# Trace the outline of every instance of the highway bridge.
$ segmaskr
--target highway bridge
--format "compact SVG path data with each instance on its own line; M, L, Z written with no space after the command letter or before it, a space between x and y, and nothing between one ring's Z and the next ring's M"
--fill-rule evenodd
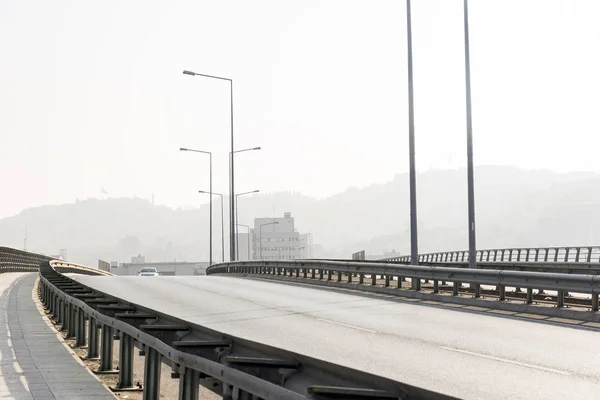
M467 269L460 252L423 255L417 267L402 259L376 261L322 260L235 262L211 266L204 277L118 277L99 270L13 249L0 248L0 277L23 275L33 285L37 279L37 300L46 317L38 313L38 320L49 319L90 359L100 358L96 373L119 375L112 392L140 390L144 399L158 399L167 380L177 381L179 399L207 398L211 392L225 399L545 399L549 398L572 399L595 398L600 388L600 363L593 355L600 325L598 309L599 282L597 248L493 249L478 255L479 269ZM75 399L83 386L95 391L92 398L113 398L110 390L102 394L95 377L64 367L43 365L10 375L26 382L33 371L48 379L65 380L65 374L76 374L78 380L68 387ZM6 378L0 392L6 398L20 398L15 393L32 393L31 387ZM62 346L59 338L43 347L31 345L29 367L45 360L43 353ZM22 359L10 346L1 346L3 375ZM143 383L133 381L134 362L143 362ZM20 330L14 317L6 325L11 338ZM65 388L59 396L47 385L52 398L69 398ZM36 304L31 295L28 302L20 299L20 305ZM119 348L117 360L112 357L114 345ZM38 336L24 336L25 344ZM171 371L167 379L160 372ZM71 365L84 368L72 359ZM477 297L474 286L482 289ZM137 347L142 358L133 353Z

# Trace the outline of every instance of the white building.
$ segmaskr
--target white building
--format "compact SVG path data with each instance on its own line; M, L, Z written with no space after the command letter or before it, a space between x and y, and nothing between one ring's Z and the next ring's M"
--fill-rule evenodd
M304 259L313 257L312 250L312 234L308 233L302 234L296 231L294 224L294 219L289 212L285 212L283 217L279 218L256 218L254 221L254 227L251 231L252 259L257 260L275 260Z

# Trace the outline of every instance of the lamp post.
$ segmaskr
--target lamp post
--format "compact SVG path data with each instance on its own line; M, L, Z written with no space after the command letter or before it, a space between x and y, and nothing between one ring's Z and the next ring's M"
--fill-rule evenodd
M467 171L468 201L469 258L469 268L476 268L476 240L475 217L474 192L474 178L472 132L471 90L470 67L469 27L468 24L468 0L464 0L464 35L465 57L466 108L467 130ZM475 297L480 297L480 285L474 284L474 293Z
M234 196L235 192L234 185L234 158L230 156L230 261L235 259L235 236L234 232L235 230L234 221ZM182 74L196 76L221 80L228 81L230 85L230 112L231 142L231 152L234 152L234 128L233 124L234 120L233 113L233 80L229 78L197 73L186 70L184 70ZM212 193L212 188L210 190Z
M224 210L223 203L223 194L214 192L211 194L220 196L221 214L221 230L222 258L222 262L225 262L224 243L224 215L223 208ZM210 194L210 192L200 190L197 192L205 194Z
M262 228L263 226L279 224L279 221L271 222L259 225L259 234L260 256L261 261L262 259Z
M261 149L260 145L256 147L248 148L237 150L233 150L229 153L230 163L230 186L233 187L233 181L234 177L233 168L234 163L233 162L233 154L238 153L250 151L261 150ZM236 223L237 225L237 212L231 217L235 217L234 223L234 227ZM235 231L234 236L237 240L237 233L238 235L237 227L235 227ZM237 209L237 199L236 197L235 205L236 211ZM236 251L236 256L239 256L239 251ZM232 202L233 200L233 194L232 196Z
M236 202L235 206L236 212L235 218L236 224L236 241L238 237L239 232L237 228L238 222L238 210L239 212L238 203L238 197L241 196L254 193L258 193L260 191L258 190L253 190L255 191L250 191L237 194L236 195L235 202ZM239 248L236 248L237 252L236 253L236 260L239 260Z
M212 196L211 196L209 204L209 261L209 265L212 265L213 258L212 253L213 248L212 243ZM185 148L180 148L180 151L194 152L198 153L207 154L209 155L209 163L210 161L209 174L210 175L209 182L210 192L212 192L212 153L207 151L193 149Z
M407 12L407 33L408 85L409 125L409 155L410 197L410 216L411 238L411 265L418 265L418 239L417 232L418 228L417 221L416 179L415 152L414 119L413 75L412 42L411 0L406 0ZM420 279L412 279L411 285L414 290L420 290Z
M236 226L241 226L246 227L248 232L247 235L247 257L249 262L250 260L250 226L242 224L236 224ZM238 256L238 261L239 259L239 254ZM239 251L239 248L238 249Z

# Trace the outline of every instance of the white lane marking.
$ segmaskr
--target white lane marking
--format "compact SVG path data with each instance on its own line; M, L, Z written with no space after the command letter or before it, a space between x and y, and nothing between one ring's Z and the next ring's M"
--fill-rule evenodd
M519 362L510 360L482 354L453 348L442 346L438 346L442 349L457 352L474 356L493 360L503 362L520 366L530 368L551 372L563 375L570 375L570 373L563 371L558 370Z
M266 304L254 301L250 301L253 303L257 305L258 305L269 308L278 308L269 304Z
M323 318L317 318L317 320L319 320L346 327L371 333L378 333L377 331L352 325L347 324Z

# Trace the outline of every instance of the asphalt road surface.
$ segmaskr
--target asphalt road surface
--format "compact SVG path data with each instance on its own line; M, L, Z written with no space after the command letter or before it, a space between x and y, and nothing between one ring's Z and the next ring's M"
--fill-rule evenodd
M580 328L446 309L419 304L372 298L307 286L229 277L210 276L194 277L106 277L76 276L78 281L114 296L229 334L369 372L464 399L577 399L596 398L600 392L600 358L596 356L600 333Z

